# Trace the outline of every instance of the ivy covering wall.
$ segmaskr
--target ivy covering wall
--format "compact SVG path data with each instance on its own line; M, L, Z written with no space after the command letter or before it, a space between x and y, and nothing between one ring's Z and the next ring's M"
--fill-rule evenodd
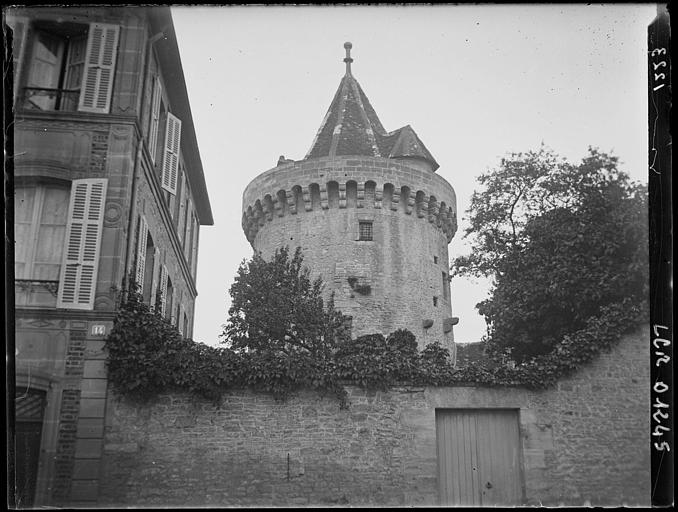
M219 403L222 393L233 388L248 388L272 394L276 399L283 400L299 389L310 389L337 397L342 408L348 406L344 385L351 384L366 388L384 390L395 384L442 386L467 385L496 386L519 386L534 389L551 387L561 377L570 373L594 358L602 350L607 349L625 333L647 320L647 306L626 301L604 308L602 314L589 320L585 328L563 339L553 351L517 365L503 365L490 367L482 362L462 368L455 368L451 363L449 352L439 344L432 344L419 351L413 334L405 330L398 330L385 337L380 334L371 334L342 342L330 357L315 357L303 350L281 351L236 351L226 347L214 347L185 338L167 321L144 304L137 293L130 291L124 293L114 326L106 341L108 356L108 373L111 384L118 393L136 400L147 400L162 392L183 390Z

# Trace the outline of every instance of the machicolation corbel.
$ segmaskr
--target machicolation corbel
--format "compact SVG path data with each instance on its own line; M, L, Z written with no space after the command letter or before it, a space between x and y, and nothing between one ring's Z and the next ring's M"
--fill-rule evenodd
M459 318L457 317L451 317L449 318L444 319L443 324L443 330L446 334L447 333L451 331L453 326L459 323Z

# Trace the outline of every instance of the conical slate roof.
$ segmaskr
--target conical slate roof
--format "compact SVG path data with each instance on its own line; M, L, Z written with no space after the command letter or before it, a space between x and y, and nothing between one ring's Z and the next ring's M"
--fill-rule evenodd
M430 163L434 171L439 168L439 165L409 125L391 132L386 132L363 90L351 73L351 64L353 60L350 56L351 42L344 45L346 49L346 72L305 159L329 156L356 155L372 156L397 159L405 157L420 158Z

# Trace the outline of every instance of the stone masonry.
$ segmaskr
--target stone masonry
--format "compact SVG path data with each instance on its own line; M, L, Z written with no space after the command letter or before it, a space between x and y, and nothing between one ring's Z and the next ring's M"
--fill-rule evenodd
M444 331L443 322L452 315L447 269L448 255L447 245L456 231L456 199L452 187L438 175L387 158L341 158L323 158L280 166L264 173L251 182L244 194L243 227L254 248L269 259L279 246L302 247L305 261L314 275L321 275L328 291L335 292L335 304L343 313L353 316L353 336L378 332L386 335L398 328L407 328L415 334L422 347L437 340L452 350L452 333ZM373 241L359 241L359 221L372 222ZM369 286L369 291L356 291L356 283ZM424 328L423 321L433 319L433 326Z
M313 275L322 277L327 295L333 291L337 308L352 318L352 336L375 333L387 335L398 328L407 328L415 334L422 348L432 342L439 342L454 355L453 326L448 268L448 245L457 230L455 191L447 181L435 173L439 165L409 125L387 133L351 70L351 43L344 44L346 72L305 158L297 161L280 157L277 166L261 174L250 183L243 194L242 227L254 250L268 260L278 248L287 246L292 253L297 246L302 248L306 264Z
M165 394L152 404L137 407L109 394L103 461L99 492L99 506L162 506L437 505L438 489L435 412L446 408L518 410L522 459L520 463L524 503L531 505L597 505L648 504L650 495L649 426L649 370L643 329L624 337L609 353L605 353L551 390L539 391L511 388L450 387L444 388L397 388L387 392L373 392L350 387L350 409L340 411L336 399L304 391L285 403L276 403L270 396L235 390L228 393L220 407L180 394Z

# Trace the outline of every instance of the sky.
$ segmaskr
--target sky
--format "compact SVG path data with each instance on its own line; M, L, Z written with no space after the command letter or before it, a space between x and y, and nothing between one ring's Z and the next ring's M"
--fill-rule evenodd
M450 259L469 252L468 240L463 239L469 202L480 174L497 167L506 154L539 149L541 143L572 162L581 161L590 145L620 157L620 168L637 180L647 182L647 97L646 30L656 13L655 4L563 5L519 5L262 7L171 7L215 225L201 227L193 339L216 346L230 305L229 290L240 263L254 253L241 230L242 193L251 179L276 166L279 155L296 160L304 159L345 71L343 42L352 41L352 71L388 131L410 124L441 166L437 172L454 186L460 227L449 247ZM461 319L454 332L456 342L478 342L487 330L474 305L488 295L490 281L454 278L451 283L453 315Z

